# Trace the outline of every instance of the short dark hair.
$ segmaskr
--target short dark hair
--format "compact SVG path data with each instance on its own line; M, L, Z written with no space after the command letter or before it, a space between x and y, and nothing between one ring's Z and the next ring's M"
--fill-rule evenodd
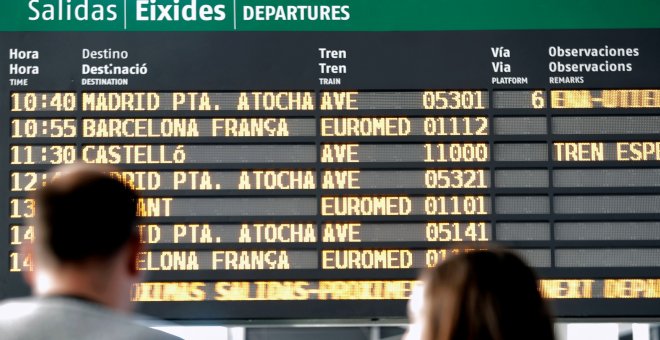
M552 340L554 336L552 317L539 291L536 274L518 256L509 251L499 249L469 252L454 256L427 273L426 280L425 310L426 314L424 340L465 340L469 339L492 340L524 340L529 339Z
M64 173L42 188L35 194L36 218L36 232L39 245L56 260L63 262L80 262L90 259L107 259L116 254L136 233L137 215L137 195L129 186L105 172L93 167L80 167L70 172Z

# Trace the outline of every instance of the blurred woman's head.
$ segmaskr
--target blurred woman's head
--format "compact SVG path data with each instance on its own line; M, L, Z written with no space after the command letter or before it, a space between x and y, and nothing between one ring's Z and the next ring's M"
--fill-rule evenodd
M535 274L519 257L508 251L497 250L495 251L475 251L453 256L439 266L428 272L424 278L425 283L424 304L422 311L422 340L516 340L521 339L550 340L554 339L552 319L539 292Z

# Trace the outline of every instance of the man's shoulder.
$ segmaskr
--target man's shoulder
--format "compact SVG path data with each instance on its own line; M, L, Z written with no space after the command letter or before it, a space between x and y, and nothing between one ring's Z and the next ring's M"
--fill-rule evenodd
M24 298L20 299L9 300L0 304L0 331L3 335L10 334L9 339L62 339L67 338L88 339L180 339L172 335L155 330L137 323L133 318L92 303L66 298Z

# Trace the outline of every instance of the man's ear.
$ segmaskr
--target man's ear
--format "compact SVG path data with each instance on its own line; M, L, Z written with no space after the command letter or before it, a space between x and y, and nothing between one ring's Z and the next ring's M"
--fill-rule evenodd
M35 281L36 273L35 275L36 265L36 258L34 252L34 245L30 242L24 242L19 246L19 251L23 256L23 258L29 258L31 262L31 270L22 270L21 272L26 283L31 287L35 288Z
M143 251L144 247L137 235L133 235L130 239L127 246L128 256L128 260L126 264L128 267L128 271L131 275L136 276L139 274L137 268L138 268L137 264L139 253Z

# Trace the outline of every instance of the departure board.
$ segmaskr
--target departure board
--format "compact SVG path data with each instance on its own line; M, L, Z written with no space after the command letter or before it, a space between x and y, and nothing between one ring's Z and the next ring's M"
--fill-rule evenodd
M117 166L112 176L124 180L139 192L140 240L149 249L140 253L135 266L145 275L126 298L139 303L140 312L174 320L270 319L361 319L405 317L405 304L422 271L456 254L497 246L512 248L539 273L541 290L558 317L658 317L660 292L660 26L636 28L560 29L416 29L400 30L352 28L350 22L340 28L292 29L235 28L221 29L175 27L161 30L148 26L121 29L57 26L51 30L35 24L49 21L81 22L85 7L50 8L41 0L26 6L27 24L0 32L0 146L2 158L0 189L6 202L0 208L0 250L0 299L30 294L21 276L34 265L18 248L36 237L30 221L37 208L30 194L59 175L48 171L54 166L79 162ZM178 7L153 7L156 1L137 1L136 24L194 14L200 20L246 22L296 16L313 15L315 6L294 6L281 13L277 6L211 5L191 11ZM360 20L349 4L317 8L319 20ZM121 20L127 8L97 5L86 14ZM93 223L89 227L88 242L96 242Z

